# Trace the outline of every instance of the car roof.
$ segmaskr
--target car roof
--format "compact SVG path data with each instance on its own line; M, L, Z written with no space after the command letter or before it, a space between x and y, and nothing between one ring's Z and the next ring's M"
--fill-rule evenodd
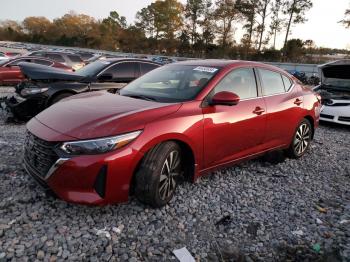
M102 61L106 61L114 63L114 62L129 61L142 62L146 62L159 65L163 65L162 64L146 59L129 58L105 58L107 59L103 59Z
M242 66L254 66L261 67L282 73L286 74L287 72L286 71L274 66L267 64L259 62L240 60L235 60L215 59L205 59L203 60L190 60L173 63L176 65L183 65L200 66L204 66L221 67L221 68L225 67ZM170 64L166 66L170 66L174 64Z
M53 51L37 50L39 51L34 51L30 53L38 53L53 54L58 54L71 55L75 55L79 56L79 55L72 52L66 51Z
M10 60L23 59L37 59L50 61L55 62L51 59L46 57L38 56L17 56L19 57L15 57Z

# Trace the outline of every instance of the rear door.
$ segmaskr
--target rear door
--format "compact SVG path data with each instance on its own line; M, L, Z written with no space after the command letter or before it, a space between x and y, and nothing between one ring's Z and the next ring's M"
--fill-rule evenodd
M211 106L210 105L203 108L204 120L204 156L206 168L212 167L221 164L253 154L259 151L259 146L263 141L266 125L265 105L264 100L259 94L255 74L253 68L238 68L228 73L212 91L211 96L218 92L225 91L236 93L240 98L240 102L234 106L225 106L221 105Z
M266 148L277 147L287 145L291 142L295 129L301 117L303 109L303 96L298 88L288 76L276 71L260 68L258 70L262 87L263 96L266 104L267 114L267 119L266 134L264 142Z

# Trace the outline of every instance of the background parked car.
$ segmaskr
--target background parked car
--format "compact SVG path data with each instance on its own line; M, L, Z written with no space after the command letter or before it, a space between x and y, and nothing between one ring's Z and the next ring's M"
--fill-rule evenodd
M1 52L0 53L0 61L6 60L10 59L9 58L5 53Z
M63 52L43 51L36 51L28 54L26 55L29 56L38 56L48 58L65 65L70 67L74 70L77 70L83 67L85 64L81 57L78 55L73 53L67 52Z
M314 90L320 94L322 98L322 106L320 118L323 121L332 122L345 125L350 125L350 60L341 60L325 64L320 66L319 69L321 77L321 85L317 86Z
M78 52L75 54L79 55L85 64L87 63L87 61L93 57L94 57L95 54L94 53L86 52Z
M164 57L162 56L160 57L156 57L152 58L152 61L162 64L167 64L175 62L177 62L173 59L168 57Z
M23 120L29 119L41 111L64 98L80 93L99 90L107 90L114 93L126 83L130 82L142 75L162 65L147 60L131 59L108 59L106 60L98 60L90 64L75 72L65 72L62 70L26 63L21 63L20 66L22 73L30 78L30 81L26 81L16 86L16 97L9 98L6 102L8 107L16 118Z
M53 60L41 57L17 57L12 59L3 61L4 62L0 62L0 85L15 85L19 83L25 79L25 77L22 73L18 65L19 63L26 62L43 65L51 67L53 67L61 69L68 71L72 71L73 70L69 67L54 61Z
M5 52L5 55L11 58L18 57L16 56L21 56L22 54L18 52Z

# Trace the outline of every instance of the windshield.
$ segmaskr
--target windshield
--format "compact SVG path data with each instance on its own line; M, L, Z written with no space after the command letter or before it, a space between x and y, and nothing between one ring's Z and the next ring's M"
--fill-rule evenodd
M129 96L137 96L151 99L160 102L179 102L188 101L194 99L197 95L216 74L220 69L217 67L209 67L185 65L178 65L174 64L172 65L164 66L154 70L137 79L125 87L120 91L120 95Z
M102 70L106 67L112 63L108 61L98 60L96 61L91 63L87 65L76 71L77 74L87 77L92 77L96 75Z

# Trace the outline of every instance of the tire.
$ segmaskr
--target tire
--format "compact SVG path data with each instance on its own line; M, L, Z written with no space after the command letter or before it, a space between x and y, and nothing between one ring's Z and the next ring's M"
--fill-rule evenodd
M297 128L296 129L293 139L289 147L286 151L287 156L291 158L297 159L301 157L305 154L309 147L312 139L312 131L313 133L312 127L308 119L303 119L299 124Z
M177 143L169 141L157 145L146 154L142 161L138 170L135 175L135 195L140 202L155 207L161 207L167 204L172 198L176 190L183 169L182 162L181 148Z
M52 105L67 97L74 95L71 93L65 92L67 93L62 93L57 95L53 97L50 103L50 105Z

